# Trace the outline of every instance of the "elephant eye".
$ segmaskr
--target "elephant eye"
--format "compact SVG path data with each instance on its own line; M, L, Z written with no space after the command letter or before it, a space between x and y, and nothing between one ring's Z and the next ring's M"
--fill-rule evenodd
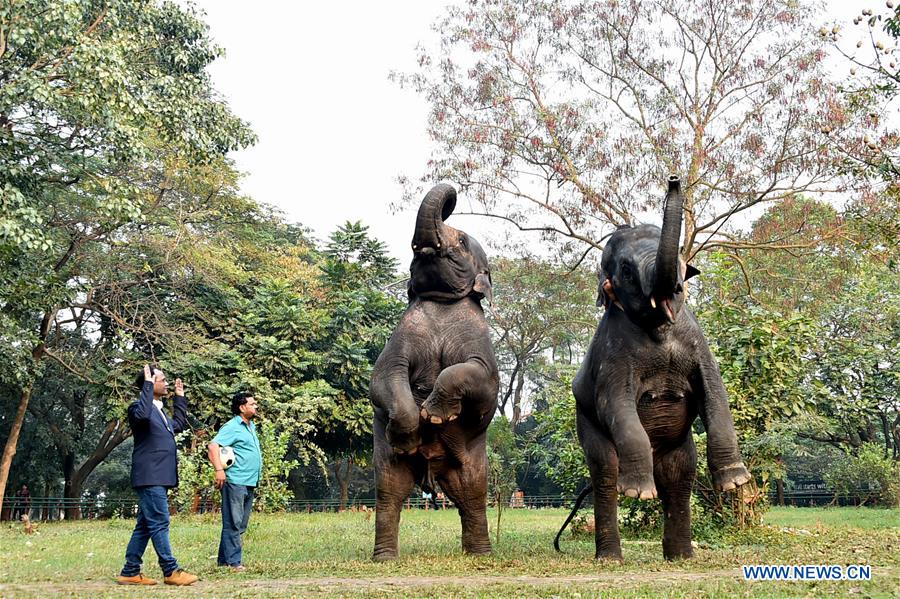
M633 278L633 274L631 268L628 264L623 264L621 267L621 276L623 281L627 282L631 282Z

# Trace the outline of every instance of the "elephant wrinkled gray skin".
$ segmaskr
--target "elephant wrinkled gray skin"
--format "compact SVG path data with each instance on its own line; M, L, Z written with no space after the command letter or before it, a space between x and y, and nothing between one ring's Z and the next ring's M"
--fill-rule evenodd
M696 449L690 431L698 413L707 431L709 471L718 490L731 490L750 481L750 476L742 461L726 393L717 365L694 315L684 305L684 281L699 272L679 258L683 198L678 177L672 176L669 183L662 229L652 225L619 228L610 238L602 254L598 303L607 307L572 387L576 400L577 431L589 467L594 496L596 558L622 559L616 512L618 491L639 499L661 498L664 510L663 553L666 559L692 556L689 500L696 470Z
M398 529L402 504L417 482L423 489L432 489L435 481L457 506L462 524L462 547L467 553L482 554L491 552L486 516L487 478L486 431L497 405L499 376L488 328L480 302L483 297L491 301L491 281L487 257L476 240L444 223L455 207L456 192L450 185L438 185L427 194L419 209L412 244L414 256L411 266L407 309L374 366L369 393L374 406L374 456L377 490L375 560L391 560L398 556Z

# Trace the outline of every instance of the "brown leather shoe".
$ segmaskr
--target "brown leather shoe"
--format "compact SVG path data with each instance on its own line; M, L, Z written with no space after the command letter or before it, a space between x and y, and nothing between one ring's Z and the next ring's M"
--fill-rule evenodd
M166 585L184 586L191 585L199 579L196 575L190 574L181 569L177 569L171 574L165 577L164 581Z
M126 576L120 575L117 579L117 584L122 585L156 585L157 583L155 580L145 577L142 573L134 576Z

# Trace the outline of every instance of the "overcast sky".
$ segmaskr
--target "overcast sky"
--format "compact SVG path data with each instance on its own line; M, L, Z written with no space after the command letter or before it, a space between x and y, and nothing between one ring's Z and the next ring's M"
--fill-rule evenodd
M226 49L226 58L215 61L210 69L215 88L224 95L234 112L250 123L260 140L254 147L232 155L241 171L246 173L242 189L256 200L281 207L290 219L312 227L321 240L346 220L362 220L405 266L411 258L413 212L391 214L388 205L400 199L401 189L395 178L401 173L416 177L422 172L428 154L427 105L413 92L388 81L390 70L414 70L417 42L431 37L429 27L445 6L443 2L418 1L366 2L288 2L269 0L203 0L194 3L206 13L214 41Z
M391 70L410 72L415 69L415 44L438 39L430 27L448 3L434 0L291 2L271 0L200 0L193 3L205 12L213 40L226 49L226 56L209 67L215 88L222 93L235 113L249 122L260 141L253 147L233 155L239 169L247 174L241 188L255 199L281 208L289 219L311 227L321 240L346 220L362 220L376 237L384 241L404 268L411 258L410 242L415 212L390 213L389 205L401 198L397 175L404 174L416 179L422 174L431 147L426 133L427 105L418 95L387 80ZM455 217L450 223L482 239L498 225L475 217ZM831 0L824 16L849 21L860 3L855 0Z

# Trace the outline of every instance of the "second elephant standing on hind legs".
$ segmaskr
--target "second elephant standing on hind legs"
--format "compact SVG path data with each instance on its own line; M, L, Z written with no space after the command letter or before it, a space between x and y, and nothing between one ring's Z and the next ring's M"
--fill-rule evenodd
M679 177L670 177L662 229L652 225L619 228L604 248L599 276L598 304L607 307L572 387L576 400L577 431L589 468L594 497L596 557L622 560L617 514L617 493L641 499L661 498L664 512L663 552L666 559L691 556L690 496L696 472L696 450L690 429L698 414L707 432L707 460L715 488L728 491L749 482L751 478L742 461L726 393L717 364L694 316L684 304L684 281L699 272L679 258L683 202ZM581 494L573 512L589 489Z
M457 507L461 519L463 551L477 555L491 552L486 515L487 479L486 432L497 405L499 377L488 328L480 302L484 298L491 299L491 281L487 258L477 241L443 222L453 212L457 192L449 185L438 185L427 194L419 209L412 244L414 256L410 269L409 306L374 366L369 393L374 406L374 458L377 499L374 560L389 560L398 557L398 531L402 504L416 484L431 491L436 481Z

